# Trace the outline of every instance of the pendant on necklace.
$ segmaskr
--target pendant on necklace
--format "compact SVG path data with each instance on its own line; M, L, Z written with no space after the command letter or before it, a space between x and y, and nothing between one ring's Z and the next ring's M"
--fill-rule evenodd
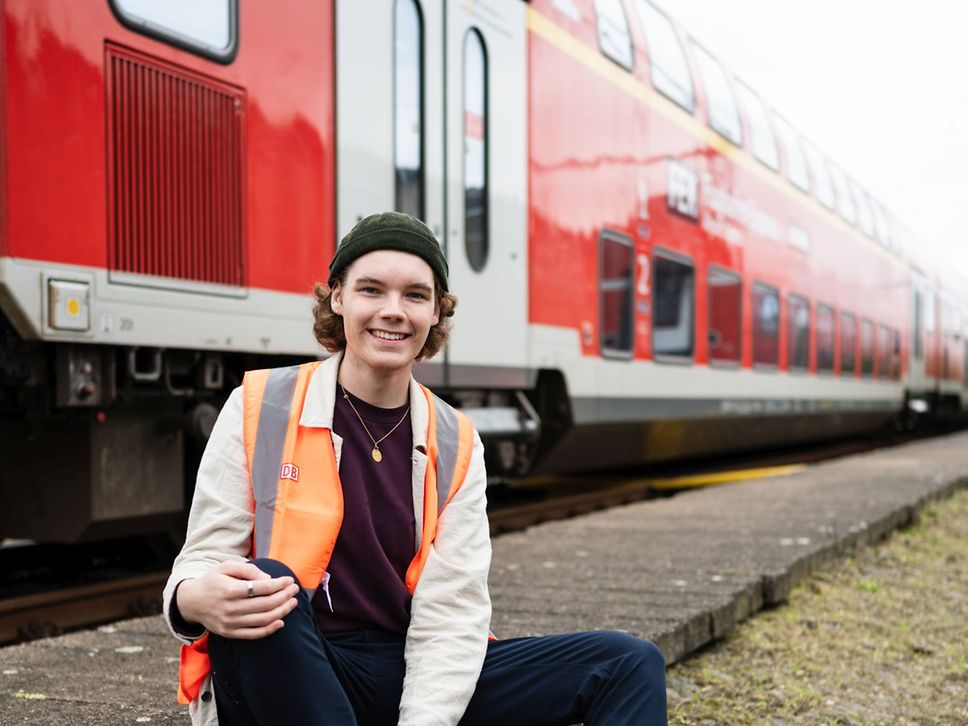
M374 447L372 451L371 450L371 455L374 461L378 463L382 461L382 454L378 448Z

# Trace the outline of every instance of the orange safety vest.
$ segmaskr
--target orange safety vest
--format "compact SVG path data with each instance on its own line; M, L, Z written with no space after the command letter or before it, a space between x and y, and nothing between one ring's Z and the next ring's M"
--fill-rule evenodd
M243 383L244 442L250 479L254 523L251 557L269 557L290 566L302 587L312 595L325 574L339 532L343 513L342 492L330 429L299 426L309 380L320 363L316 362L285 368L246 372ZM465 481L473 450L473 426L468 418L420 386L428 402L429 420L421 543L407 570L404 582L412 596L436 535L439 514ZM210 668L206 634L189 646L182 645L178 697L179 702L186 704L195 699Z

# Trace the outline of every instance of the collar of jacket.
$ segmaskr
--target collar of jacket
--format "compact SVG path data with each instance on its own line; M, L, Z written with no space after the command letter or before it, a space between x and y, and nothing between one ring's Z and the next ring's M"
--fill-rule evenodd
M299 422L300 426L332 429L339 366L342 359L342 352L338 352L321 363L311 377ZM418 383L411 375L409 386L409 397L411 421L413 436L413 449L426 454L429 422L429 414L427 400Z
M332 429L338 371L342 356L341 352L323 361L314 372L309 383L300 418L300 426ZM411 423L413 435L412 464L412 491L415 514L423 511L425 473L428 464L427 449L429 422L429 409L427 399L420 386L411 375L409 392L411 411ZM423 526L422 516L415 516L415 547L420 548ZM342 440L334 431L332 436L338 468L340 464Z

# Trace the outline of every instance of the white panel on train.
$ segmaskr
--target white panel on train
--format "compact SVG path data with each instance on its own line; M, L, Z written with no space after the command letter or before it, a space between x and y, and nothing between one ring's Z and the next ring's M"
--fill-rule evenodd
M392 0L383 0L364 3L342 0L336 6L336 109L337 169L336 178L337 200L337 239L341 239L358 219L370 213L391 208L393 203L392 147L393 91Z
M359 219L369 214L394 209L396 205L395 124L398 116L395 106L397 89L395 56L399 46L413 41L422 47L422 79L409 79L423 84L422 127L411 130L423 138L422 160L425 201L421 217L439 234L443 231L442 184L442 98L432 88L439 88L442 71L442 43L441 0L366 0L338 0L336 8L336 39L337 239L341 239ZM414 14L419 38L400 37L407 31L397 27L397 14Z

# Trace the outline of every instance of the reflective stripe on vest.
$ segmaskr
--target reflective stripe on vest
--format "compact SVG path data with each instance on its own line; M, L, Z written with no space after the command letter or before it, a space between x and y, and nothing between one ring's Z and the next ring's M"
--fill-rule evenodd
M247 372L243 384L244 445L250 477L253 524L252 557L269 557L287 564L311 597L325 573L342 521L342 493L330 429L298 426L309 383L319 361L294 367ZM473 453L473 428L470 420L421 386L428 405L427 467L424 480L421 544L404 577L412 596L435 539L439 515L464 483ZM182 646L179 691L179 702L188 703L198 695L201 683L210 670L206 636L189 646Z
M255 515L252 548L253 557L268 557L282 562L290 568L312 597L327 567L342 521L342 495L330 429L298 426L310 380L319 362L294 367L250 372L245 375L243 404L245 449L250 474Z

